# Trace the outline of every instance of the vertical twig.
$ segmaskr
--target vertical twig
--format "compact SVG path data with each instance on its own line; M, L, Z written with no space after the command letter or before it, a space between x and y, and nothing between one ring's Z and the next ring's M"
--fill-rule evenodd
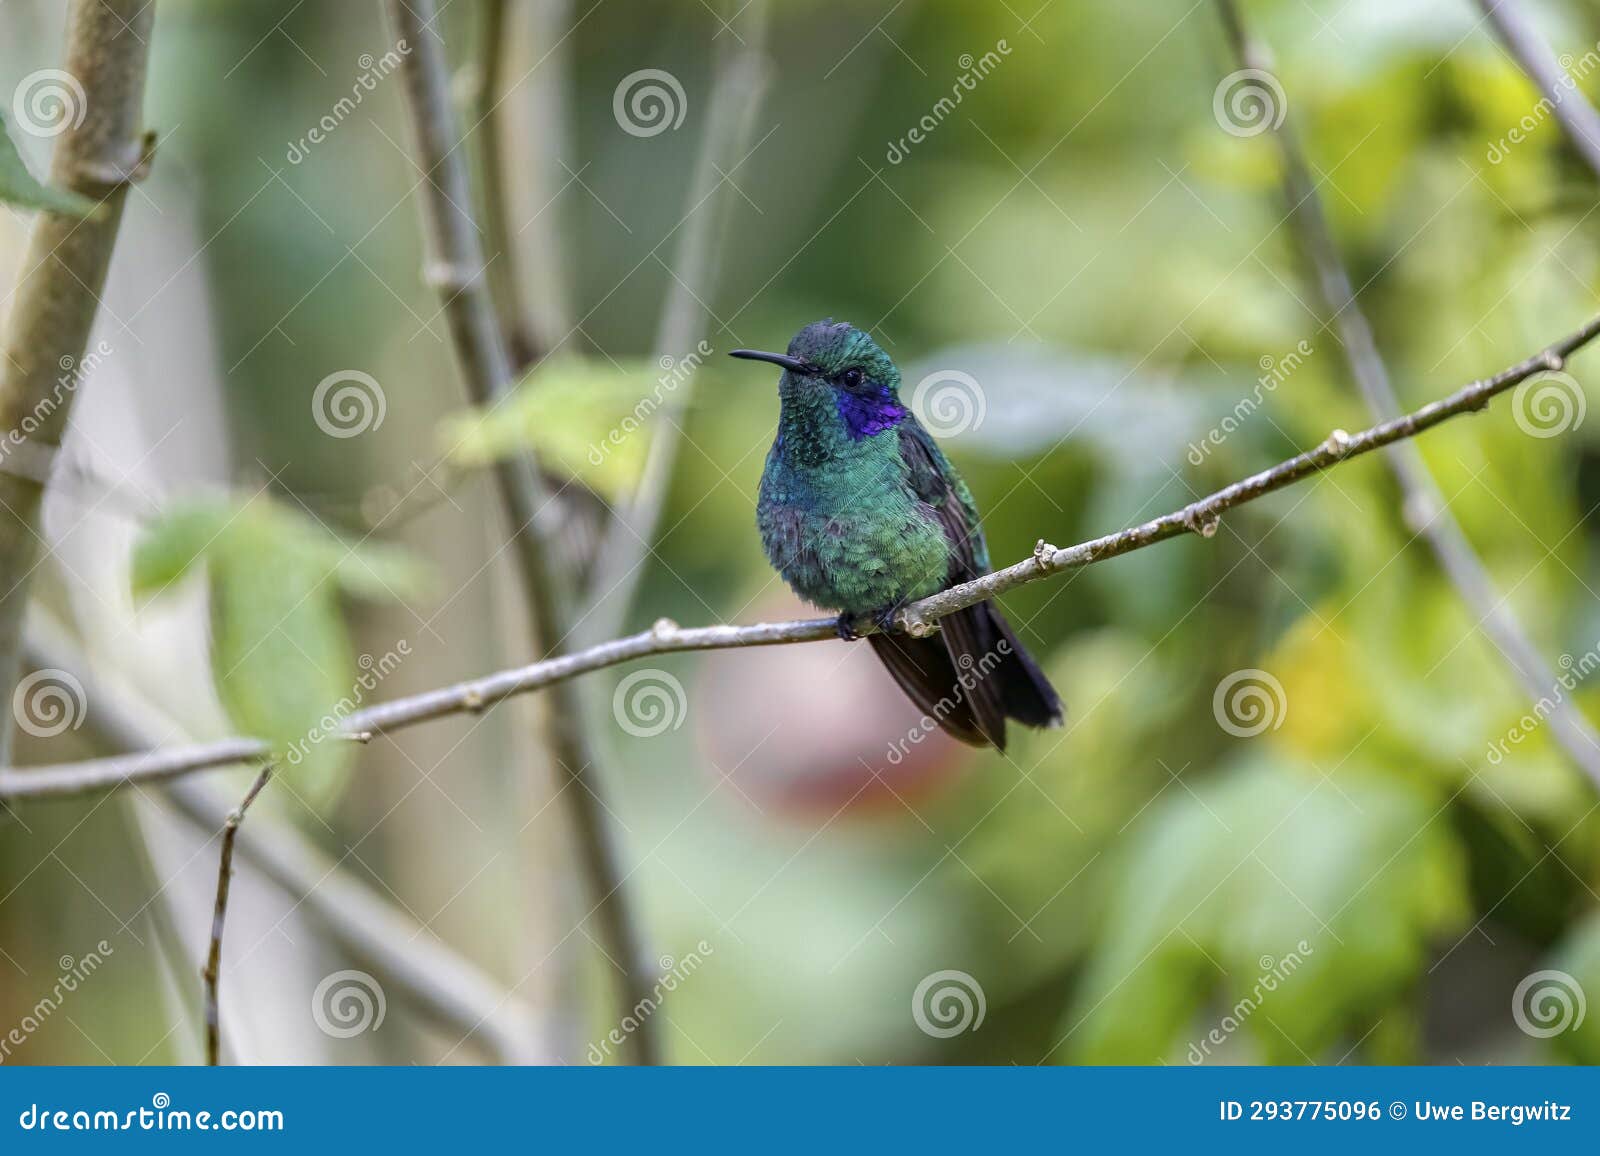
M238 806L227 815L222 832L218 877L208 958L202 973L205 990L206 1054L208 1067L220 1064L220 1023L219 988L223 931L231 882L233 853L238 830L248 809L271 778L273 767L269 764L262 768Z
M1600 177L1600 116L1587 100L1515 0L1478 0L1478 4L1521 69L1539 89L1573 145L1591 169Z
M480 80L467 136L477 136L491 292L500 311L514 370L519 377L557 345L574 337L563 274L562 235L555 201L573 180L562 154L568 139L567 93L572 0L484 0L477 50Z
M478 143L479 172L484 218L484 233L490 260L487 269L490 295L498 312L515 373L520 372L544 356L537 337L526 322L506 199L507 181L502 121L497 112L503 97L503 65L511 44L507 34L509 0L484 0L480 3L474 100L471 116Z
M40 471L0 472L0 689L8 696L20 672L23 617L41 543L36 526L50 460L62 437L73 395L59 383L82 358L105 284L127 188L147 166L152 145L141 132L143 95L154 12L154 0L73 0L68 12L65 69L82 88L82 107L68 109L67 115L82 117L59 138L50 167L51 183L99 202L98 212L89 220L41 211L31 230L0 356L0 428L22 437L25 416L37 423L24 445ZM0 727L0 763L9 763L10 725Z
M767 78L764 47L769 19L766 0L749 0L739 12L741 44L728 29L716 53L715 79L673 260L668 294L658 322L654 355L682 360L692 355L705 334L709 300L714 298L720 273L720 246L733 193L724 186L749 145ZM693 394L695 372L675 388L657 414L644 470L631 498L616 511L600 546L590 585L597 601L579 632L587 642L610 637L622 629L657 529Z
M470 400L486 407L502 399L512 386L512 370L483 275L483 253L470 211L470 189L449 96L448 75L433 0L388 0L389 14L397 30L414 46L402 66L413 140L425 180L421 205L427 248L427 280L440 291L457 359ZM583 705L577 686L554 687L545 717L547 747L566 784L561 793L574 827L575 843L598 925L603 951L621 971L619 1006L633 1007L648 996L653 982L603 803L599 769L584 727ZM497 486L511 524L512 546L531 620L544 655L563 654L567 631L566 578L544 536L548 496L530 455L500 461L495 470ZM646 1018L628 1038L625 1055L634 1063L654 1063L660 1054L654 1018Z
M1498 590L1452 514L1416 446L1406 440L1385 446L1384 453L1401 491L1408 523L1429 543L1444 574L1455 587L1530 699L1548 702L1557 681ZM1354 288L1336 246L1313 179L1285 110L1274 132L1283 159L1283 189L1291 222L1314 272L1315 282L1338 335L1347 363L1370 412L1380 422L1402 412L1369 324L1357 303ZM1600 737L1568 699L1556 695L1549 718L1554 736L1576 766L1600 786ZM1271 72L1267 51L1247 32L1235 0L1216 0L1231 45L1240 67Z

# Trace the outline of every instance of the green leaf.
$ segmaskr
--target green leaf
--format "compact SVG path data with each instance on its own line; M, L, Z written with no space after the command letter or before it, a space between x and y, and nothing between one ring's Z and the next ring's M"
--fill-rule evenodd
M351 644L328 573L308 557L282 548L282 543L265 536L256 542L240 541L211 559L212 664L219 695L232 720L243 732L264 738L284 756L279 768L294 790L319 810L332 802L342 789L352 747L321 724L322 716L350 692L355 672Z
M1371 1008L1392 1005L1419 976L1429 937L1465 919L1457 847L1431 796L1395 779L1341 769L1336 783L1311 767L1290 767L1254 757L1198 786L1173 790L1131 843L1099 952L1091 960L1082 995L1063 1027L1072 1059L1094 1063L1135 1063L1237 1056L1244 1039L1253 1040L1263 1062L1316 1062L1340 1040L1354 1042L1366 1031Z
M145 598L157 596L186 576L221 537L239 513L238 507L228 503L205 503L176 508L148 527L136 543L132 555L130 582L134 597Z
M56 189L41 183L29 172L12 137L4 115L0 111L0 201L25 209L45 210L78 217L87 217L98 213L99 207L93 200L65 190Z
M637 361L618 366L586 359L567 359L541 366L503 403L487 411L476 410L446 421L442 432L448 456L458 464L472 466L487 464L521 449L534 449L544 466L580 480L610 498L628 494L640 479L654 425L666 419L656 415L700 363L696 354L668 367Z
M302 548L320 566L342 592L353 597L379 601L397 601L422 596L430 584L425 568L404 548L387 544L364 542L354 545L301 521L299 528L307 532Z
M259 497L243 503L221 499L175 510L151 527L135 547L131 579L136 594L159 593L204 562L209 581L212 623L212 667L218 693L233 722L246 733L264 738L280 754L279 772L296 794L318 809L332 803L342 787L352 744L335 736L341 722L394 666L363 660L359 676L339 603L342 592L370 598L399 597L422 586L419 568L394 546L351 545L302 515ZM401 656L410 652L403 640L395 645Z

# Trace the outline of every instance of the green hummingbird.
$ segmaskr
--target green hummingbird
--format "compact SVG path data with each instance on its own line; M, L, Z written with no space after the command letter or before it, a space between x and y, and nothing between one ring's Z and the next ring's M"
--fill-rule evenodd
M818 607L838 611L841 638L856 638L851 621L869 615L884 629L868 636L869 643L902 689L941 729L967 744L1005 749L1007 718L1035 727L1058 726L1063 714L1059 697L996 607L986 601L941 619L938 634L921 639L893 630L893 617L908 603L989 572L990 562L972 494L933 438L897 396L902 377L891 359L867 333L848 324L826 320L803 327L782 354L736 349L730 356L780 365L778 430L765 464L757 506L757 523L768 558L793 591Z

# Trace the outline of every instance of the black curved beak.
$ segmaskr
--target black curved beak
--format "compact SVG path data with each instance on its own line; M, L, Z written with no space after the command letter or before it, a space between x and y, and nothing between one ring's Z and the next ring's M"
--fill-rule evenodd
M742 359L768 362L794 372L804 374L809 371L810 366L802 360L783 354L740 349L729 351L729 356Z

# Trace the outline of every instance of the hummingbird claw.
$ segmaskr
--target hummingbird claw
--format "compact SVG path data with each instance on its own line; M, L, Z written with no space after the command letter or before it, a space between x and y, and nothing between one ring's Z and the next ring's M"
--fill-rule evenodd
M842 611L838 616L836 622L836 629L840 639L847 642L857 641L861 636L854 628L851 614Z
M874 614L874 621L881 632L888 633L893 633L898 629L897 618L903 607L904 603L898 603L882 609Z

